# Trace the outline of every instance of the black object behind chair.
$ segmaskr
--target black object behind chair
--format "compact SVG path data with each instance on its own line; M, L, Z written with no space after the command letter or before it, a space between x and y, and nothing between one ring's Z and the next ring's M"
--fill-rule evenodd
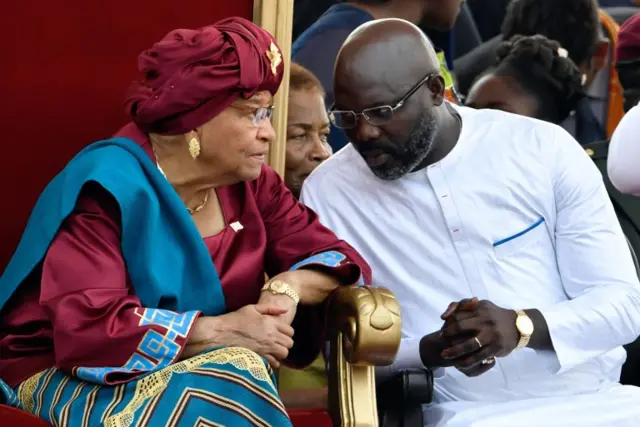
M412 369L403 371L383 382L377 388L377 401L379 417L379 422L381 427L424 427L422 405L432 402L434 384L432 371L427 369Z

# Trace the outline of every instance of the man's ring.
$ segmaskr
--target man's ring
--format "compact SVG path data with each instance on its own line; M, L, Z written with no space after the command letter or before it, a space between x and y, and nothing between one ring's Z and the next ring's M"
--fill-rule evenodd
M482 348L482 345L479 339L477 338L479 337L474 337L474 338L477 343L479 348Z

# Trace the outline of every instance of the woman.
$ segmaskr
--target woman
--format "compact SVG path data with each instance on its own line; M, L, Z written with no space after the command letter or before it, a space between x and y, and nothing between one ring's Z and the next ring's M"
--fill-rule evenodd
M583 78L578 68L567 56L567 52L556 42L537 35L528 37L516 36L504 42L499 46L497 63L473 84L467 97L466 104L474 108L492 108L547 121L558 124L565 120L583 97Z
M292 63L290 73L289 99L285 175L284 179L287 187L299 198L303 182L318 165L329 157L332 153L328 140L330 129L330 122L326 110L324 100L325 92L320 82L314 74L296 63Z
M305 180L315 168L332 154L328 139L330 131L330 124L324 101L325 93L321 83L312 72L293 62L290 69L286 159L284 180L288 189L298 198ZM287 408L321 408L327 406L327 379L324 360L321 355L310 366L303 370L296 370L283 367L279 372L279 381L282 400Z
M127 108L134 122L119 131L116 138L91 145L75 157L42 193L13 259L0 280L0 387L8 402L57 425L79 426L180 425L247 425L286 426L291 425L277 395L271 368L285 361L303 366L316 358L323 334L310 331L321 326L318 306L336 286L370 280L370 269L357 253L320 224L315 214L297 202L274 171L263 164L268 148L275 136L271 125L272 99L281 82L283 70L281 54L272 36L247 20L232 18L198 30L175 30L139 57L142 78L129 90Z

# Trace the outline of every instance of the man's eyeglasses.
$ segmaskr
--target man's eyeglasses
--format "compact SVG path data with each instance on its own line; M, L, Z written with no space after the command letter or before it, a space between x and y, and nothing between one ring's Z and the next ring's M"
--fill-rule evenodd
M334 126L344 129L349 129L355 127L358 122L358 116L362 115L369 123L375 126L380 126L388 123L393 120L395 111L403 106L408 99L424 84L432 77L437 74L431 73L422 79L414 86L394 105L384 105L365 109L360 112L356 112L351 110L334 110L333 106L328 112L329 117Z

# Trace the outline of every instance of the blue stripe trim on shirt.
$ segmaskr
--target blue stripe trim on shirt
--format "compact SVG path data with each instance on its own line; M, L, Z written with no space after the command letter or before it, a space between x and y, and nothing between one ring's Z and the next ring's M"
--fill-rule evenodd
M495 242L492 247L496 247L508 242L521 236L531 231L542 224L545 218L541 217L533 224L527 228L511 236Z

